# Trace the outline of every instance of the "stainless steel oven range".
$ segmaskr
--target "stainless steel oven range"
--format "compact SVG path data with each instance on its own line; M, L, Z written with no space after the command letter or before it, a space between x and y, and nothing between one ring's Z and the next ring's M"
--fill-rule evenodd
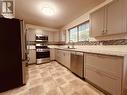
M50 50L47 46L43 45L38 45L40 46L36 45L36 52L37 64L45 63L50 61Z

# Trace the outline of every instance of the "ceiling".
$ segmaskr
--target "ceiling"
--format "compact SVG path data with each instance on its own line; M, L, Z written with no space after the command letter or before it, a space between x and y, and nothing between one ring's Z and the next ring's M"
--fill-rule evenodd
M54 28L58 29L69 23L75 19L82 15L86 12L93 8L99 4L105 1L106 0L15 0L16 2L15 7L16 5L16 17L22 19L24 19L26 23L36 25L47 27ZM49 4L56 8L56 14L53 16L49 16L51 17L43 15L42 10L43 5L46 5L44 4Z

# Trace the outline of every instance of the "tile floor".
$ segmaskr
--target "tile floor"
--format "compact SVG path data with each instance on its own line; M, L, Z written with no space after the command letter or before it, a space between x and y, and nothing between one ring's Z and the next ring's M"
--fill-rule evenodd
M56 62L54 62L56 61L48 63L39 65L30 65L28 68L28 80L26 85L22 87L17 88L3 93L0 93L0 95L104 95L103 93L96 89L92 86L86 82L82 80L74 75L68 70L67 69Z

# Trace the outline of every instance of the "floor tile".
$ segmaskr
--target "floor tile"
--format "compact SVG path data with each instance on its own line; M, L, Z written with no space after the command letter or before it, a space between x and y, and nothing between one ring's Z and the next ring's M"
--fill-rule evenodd
M28 77L27 84L24 86L11 90L7 91L3 93L0 93L0 95L104 95L104 94L92 86L88 83L82 80L76 76L67 69L61 65L54 61L49 63L37 65L29 65L28 68Z
M60 86L64 84L66 84L66 83L65 79L61 78L57 78L59 79L56 79L56 81L59 87Z
M29 89L29 95L43 95L45 93L44 90L43 85L39 85L35 87Z

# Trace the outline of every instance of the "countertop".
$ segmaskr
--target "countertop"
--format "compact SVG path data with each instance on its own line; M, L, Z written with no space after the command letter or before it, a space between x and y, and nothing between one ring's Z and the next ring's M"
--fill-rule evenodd
M36 46L34 45L28 45L27 48L29 50L36 50Z
M100 45L102 46L98 45L100 46L97 45L95 46L75 46L76 49L68 49L67 46L50 46L48 47L53 48L60 49L70 51L75 51L87 53L91 53L102 54L108 55L121 56L127 56L127 45L112 45L106 46Z

